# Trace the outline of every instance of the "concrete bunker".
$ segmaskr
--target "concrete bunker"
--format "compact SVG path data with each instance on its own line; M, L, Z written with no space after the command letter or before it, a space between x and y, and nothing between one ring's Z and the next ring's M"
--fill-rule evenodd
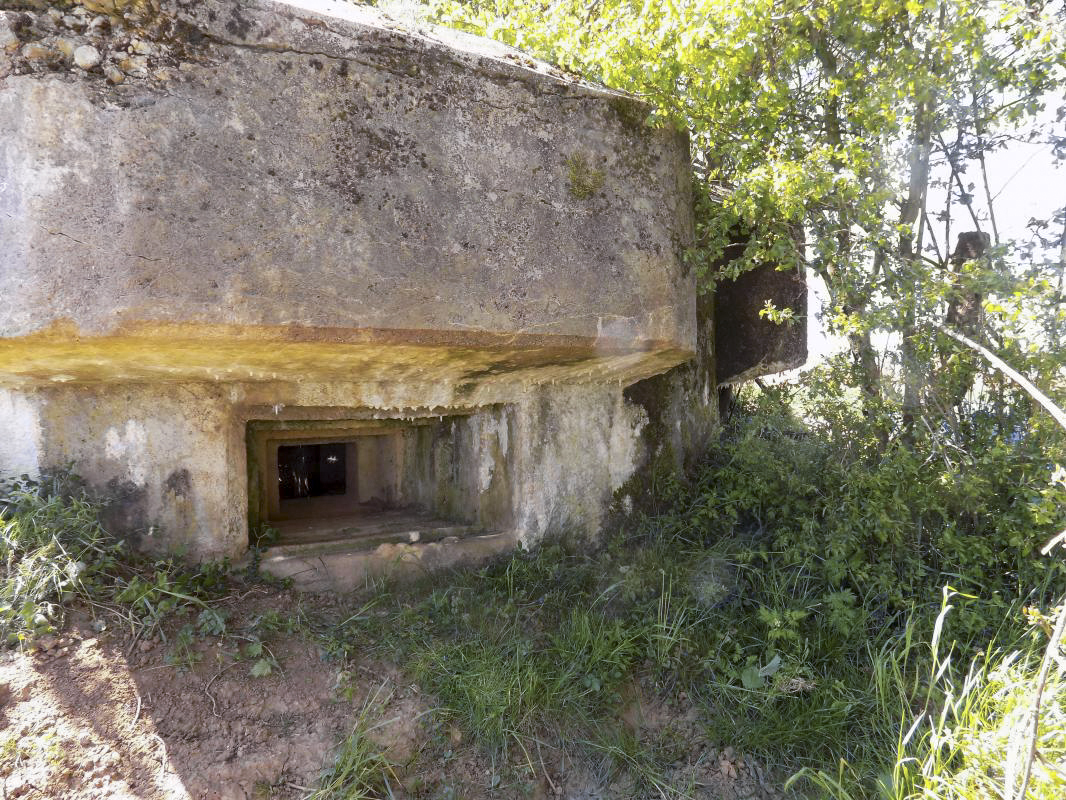
M0 403L0 473L39 473L71 464L96 492L111 499L114 527L145 548L184 553L194 559L244 558L262 526L276 526L284 539L263 557L266 568L318 589L352 587L386 561L436 566L533 544L555 530L595 535L614 496L652 459L695 452L715 428L715 383L802 361L802 346L747 349L717 374L713 302L701 298L683 255L694 239L689 148L683 133L643 126L648 109L633 97L568 77L502 45L453 32L408 29L368 7L330 0L159 0L102 4L73 0L60 15L34 5L0 12ZM747 338L803 340L802 325L784 331L756 318ZM71 60L87 46L100 58Z

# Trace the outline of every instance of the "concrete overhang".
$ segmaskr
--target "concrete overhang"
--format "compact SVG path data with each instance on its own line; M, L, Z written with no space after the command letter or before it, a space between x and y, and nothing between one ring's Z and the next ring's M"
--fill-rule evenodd
M354 376L463 383L518 375L523 381L608 380L630 383L682 363L696 350L695 289L681 258L692 237L688 141L681 133L644 126L647 108L630 97L575 81L514 51L471 37L405 30L373 11L350 4L163 0L156 4L129 4L128 31L96 43L109 64L132 34L148 55L116 86L99 69L43 68L13 54L0 90L0 385L174 380L352 380Z

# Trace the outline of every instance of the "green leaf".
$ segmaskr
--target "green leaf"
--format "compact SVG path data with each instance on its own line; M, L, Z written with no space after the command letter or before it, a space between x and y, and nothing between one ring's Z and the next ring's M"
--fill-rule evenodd
M758 666L753 664L745 668L741 674L741 680L742 684L745 689L753 690L763 688L765 681Z
M780 655L775 655L770 662L758 670L758 675L762 678L767 678L773 676L780 669L782 662Z

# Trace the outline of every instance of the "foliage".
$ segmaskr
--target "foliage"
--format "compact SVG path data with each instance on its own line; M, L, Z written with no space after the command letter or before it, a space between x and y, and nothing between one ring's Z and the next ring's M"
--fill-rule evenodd
M950 732L976 737L1002 736L1000 708L1015 703L1033 672L1033 647L1004 662L1019 640L1016 621L1023 605L1047 606L1063 583L1064 565L1036 553L1061 524L1054 511L1066 504L1066 444L1060 432L1034 424L1020 431L1025 409L968 423L965 448L945 448L942 434L884 447L867 417L836 390L837 362L816 373L805 387L743 393L740 411L695 473L657 482L655 511L633 513L594 554L557 541L470 574L437 577L411 590L384 589L329 634L334 654L377 652L406 666L440 704L439 713L464 728L482 748L520 755L536 743L581 748L629 774L648 792L668 791L665 777L674 759L668 741L635 741L621 720L635 695L656 693L680 715L692 708L709 741L732 743L763 761L839 797L907 796L919 773L910 767L940 751ZM938 598L947 583L972 596L941 620ZM930 761L941 786L960 770L958 757ZM799 420L790 409L815 404L825 412L821 419ZM979 655L979 669L968 679L964 663ZM918 723L904 750L899 742Z
M0 582L0 629L9 645L29 635L51 631L61 621L63 604L77 594L87 596L102 584L109 569L114 565L120 547L100 526L95 508L84 496L64 494L63 479L57 478L45 484L32 483L25 477L0 498L0 556L3 560L3 578Z
M1015 621L1012 632L1018 649L989 648L976 653L967 664L962 652L942 651L938 635L932 639L932 661L928 662L925 646L909 627L901 640L888 643L872 660L877 715L870 722L897 734L894 762L887 764L874 783L878 796L895 800L981 800L994 797L1048 800L1061 797L1066 786L1066 678L1060 645L1038 637L1023 638ZM860 797L861 775L843 758L834 773L806 768L792 777L790 784L808 783L836 800ZM908 678L908 663L929 663L929 673L925 681ZM944 620L957 593L946 591L939 620ZM1042 656L1049 645L1053 646L1046 678L1041 675ZM1029 737L1040 696L1039 716L1035 740ZM1034 754L1032 773L1027 778L1025 763ZM1026 609L1032 615L1043 616L1038 610ZM884 751L891 752L888 740Z
M188 567L169 559L155 559L131 553L125 543L109 534L100 523L101 507L68 471L61 471L34 481L25 475L0 487L0 556L4 560L0 591L0 632L8 644L16 644L61 627L65 610L75 599L88 605L94 614L106 614L123 622L137 638L156 632L165 619L178 612L196 608L209 614L208 600L224 585L226 568L223 563Z
M1045 255L1066 246L1066 209L1031 223L1031 237L999 230L987 158L1016 141L1043 142L1057 155L1066 157L1066 139L1047 125L1056 102L1066 114L1066 8L1037 0L757 0L740 4L706 0L685 3L581 2L577 0L427 0L425 13L432 19L517 46L591 79L634 93L650 103L649 123L682 127L690 132L697 203L697 242L689 257L707 287L759 263L808 268L824 280L829 296L828 327L846 341L852 367L845 383L861 391L854 401L879 420L879 440L949 417L964 425L971 390L1002 407L1018 399L996 379L975 387L973 358L935 330L938 322L989 341L1015 367L1038 376L1054 392L1064 392L1061 354L1050 346L1060 340L1066 311L1066 264ZM766 317L786 319L790 310L767 306ZM965 247L987 235L989 246Z
M898 440L883 448L866 418L846 403L834 374L842 365L832 363L816 372L805 386L759 395L753 416L738 421L695 481L675 522L682 532L712 530L723 536L738 528L752 531L760 547L752 554L752 566L780 569L783 564L799 564L824 592L843 628L856 629L844 610L855 604L884 608L889 614L906 610L915 597L936 598L939 586L949 582L1006 608L1037 587L1051 585L1065 577L1063 563L1036 558L1038 549L1057 531L1058 510L1066 505L1066 482L1060 464L1066 463L1066 437L1051 424L1036 420L1023 431L1024 411L969 420L964 442L954 446L945 431L934 431L907 446ZM802 423L782 410L782 403L818 405L826 417L812 424Z

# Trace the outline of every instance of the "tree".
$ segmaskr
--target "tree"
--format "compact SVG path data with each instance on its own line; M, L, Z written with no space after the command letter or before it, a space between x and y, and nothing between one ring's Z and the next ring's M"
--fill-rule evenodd
M1066 10L1040 0L703 0L636 3L630 0L430 0L435 19L500 39L596 80L634 93L653 104L652 122L685 126L691 134L695 179L701 199L694 261L710 287L718 276L709 269L738 227L752 234L743 257L729 266L734 272L768 260L783 266L806 265L824 279L832 302L831 329L848 340L852 383L860 388L867 414L880 421L879 441L912 436L918 418L933 412L960 425L960 407L974 382L972 360L931 324L945 322L1012 354L1022 368L1040 368L1047 380L1061 380L1058 360L1046 345L1061 331L1063 268L1033 258L1025 268L1018 256L1027 252L1002 236L994 213L986 157L1017 138L1039 135L1034 122L1061 89L1066 68ZM799 225L806 231L806 248L798 248L792 232ZM952 249L952 235L962 230L960 244Z

